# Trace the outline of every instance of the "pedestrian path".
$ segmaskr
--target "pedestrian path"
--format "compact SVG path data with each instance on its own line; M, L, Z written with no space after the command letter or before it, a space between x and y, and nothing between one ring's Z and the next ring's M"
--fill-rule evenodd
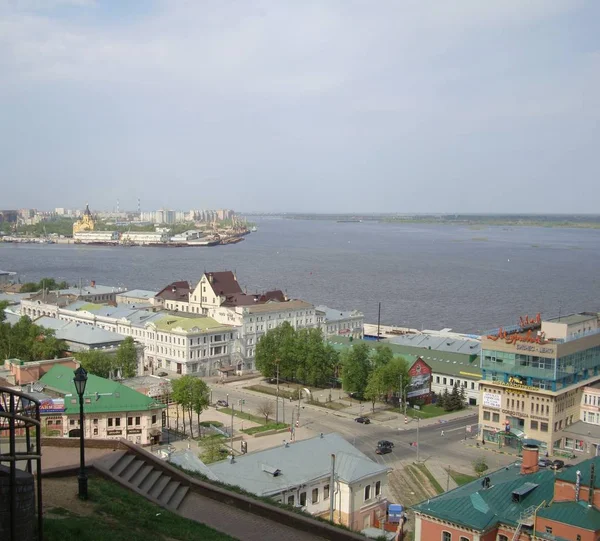
M429 461L425 461L425 465L442 488L445 491L451 490L458 487L457 483L454 480L448 473L448 468L443 466L440 462L433 460Z

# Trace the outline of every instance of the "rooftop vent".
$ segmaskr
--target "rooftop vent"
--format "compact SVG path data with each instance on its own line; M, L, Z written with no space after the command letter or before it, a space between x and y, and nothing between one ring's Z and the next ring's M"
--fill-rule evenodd
M537 483L527 482L512 492L512 501L516 503L522 502L533 490L539 486Z
M270 466L266 464L262 464L261 467L262 471L263 471L270 474L274 477L281 475L281 470L277 468Z

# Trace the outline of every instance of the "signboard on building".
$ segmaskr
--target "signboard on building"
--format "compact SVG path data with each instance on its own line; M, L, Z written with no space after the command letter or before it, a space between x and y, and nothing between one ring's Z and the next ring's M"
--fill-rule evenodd
M410 379L410 386L406 396L407 398L422 397L430 395L431 391L432 369L420 358L418 358L408 371Z
M107 430L107 435L111 436L116 435L120 435L122 434L122 430L114 429L112 430Z
M49 414L64 413L65 409L64 399L60 398L50 398L40 401L40 414Z
M484 407L497 408L497 409L501 408L501 395L496 393L490 393L484 392L483 395L483 403L482 401Z

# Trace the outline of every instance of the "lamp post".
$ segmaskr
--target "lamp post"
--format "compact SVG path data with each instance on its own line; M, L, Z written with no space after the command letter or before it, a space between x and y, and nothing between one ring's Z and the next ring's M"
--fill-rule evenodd
M88 377L85 369L81 366L74 371L75 375L73 379L77 393L79 397L80 413L80 470L78 476L78 494L80 500L88 500L88 479L85 467L84 431L84 421L83 398Z

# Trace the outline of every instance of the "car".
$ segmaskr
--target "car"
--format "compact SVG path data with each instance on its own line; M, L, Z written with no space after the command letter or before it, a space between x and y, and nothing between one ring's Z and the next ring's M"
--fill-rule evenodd
M220 407L228 407L228 402L226 400L220 399L221 400L217 400L216 405Z
M360 393L356 392L349 392L348 395L351 398L361 401L363 398L363 397Z
M362 416L360 417L355 418L355 421L362 424L370 424L370 419L367 417Z
M376 452L376 454L381 455L393 452L391 447L377 447Z
M564 461L562 460L557 459L552 462L551 469L556 469L554 470L562 469L565 465Z
M538 462L538 466L543 468L552 466L552 461L549 459L545 458L541 458Z
M168 373L163 371L164 372L159 372L157 375L160 377L165 377L169 374Z
M377 445L379 449L380 448L392 448L394 447L394 443L390 441L386 440L380 440Z
M572 464L565 464L563 467L563 469L571 468L575 466Z

